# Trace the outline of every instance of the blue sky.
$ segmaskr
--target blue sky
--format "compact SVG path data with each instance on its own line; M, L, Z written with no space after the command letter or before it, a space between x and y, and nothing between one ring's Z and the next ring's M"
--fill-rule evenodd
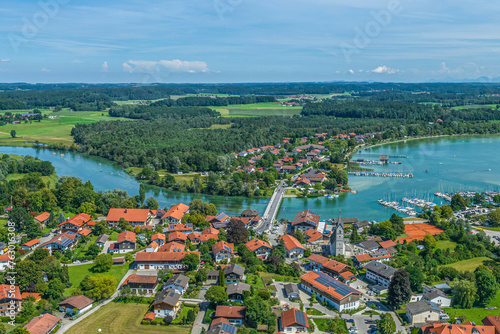
M260 82L361 80L410 82L436 80L442 81L500 77L500 21L498 17L500 3L495 1L433 0L182 0L145 1L129 0L113 1L43 0L37 1L18 0L0 3L0 82L142 82Z

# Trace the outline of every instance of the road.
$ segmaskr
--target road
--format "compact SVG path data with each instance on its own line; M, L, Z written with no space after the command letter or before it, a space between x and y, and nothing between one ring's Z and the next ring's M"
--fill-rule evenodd
M487 236L490 236L491 240L494 244L498 246L500 245L500 241L496 239L493 238L496 237L500 237L500 231L496 231L488 230L484 228L483 229L483 230ZM476 232L478 231L475 227L471 227L474 229L472 231Z
M276 216L284 194L286 189L285 181L281 181L280 185L276 188L270 201L267 206L261 222L256 228L254 228L255 232L259 234L264 232L268 232L273 223Z

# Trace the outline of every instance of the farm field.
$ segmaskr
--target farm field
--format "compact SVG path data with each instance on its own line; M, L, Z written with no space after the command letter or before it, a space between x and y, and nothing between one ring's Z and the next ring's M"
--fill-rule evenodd
M67 331L68 334L78 334L97 333L100 328L102 333L114 333L118 334L125 333L143 333L154 334L159 333L182 334L189 334L191 327L171 326L167 326L142 325L140 324L150 305L142 304L127 304L111 302L100 309L90 316L74 326Z
M107 112L87 111L74 112L70 111L63 111L56 113L57 119L43 119L41 122L35 121L13 125L11 124L0 127L0 145L15 146L27 146L31 147L35 141L48 144L63 144L69 146L73 144L73 139L71 136L71 129L77 124L91 124L99 121L126 120L125 118L108 117ZM16 131L16 138L12 138L10 133L12 129ZM51 110L44 110L44 113L51 113Z
M268 103L249 104L243 105L231 105L222 107L218 107L212 108L221 113L222 117L251 117L274 116L288 116L299 115L303 107L284 107L279 105L275 103L270 102Z
M486 257L477 257L470 259L461 261L453 263L445 266L450 267L457 269L459 271L473 271L478 267L488 261L492 261L490 258Z

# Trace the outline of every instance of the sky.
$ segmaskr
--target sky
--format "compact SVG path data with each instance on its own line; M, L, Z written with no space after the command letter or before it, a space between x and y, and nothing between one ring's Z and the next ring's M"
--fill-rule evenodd
M267 0L154 0L148 1L126 0L115 1L103 0L17 0L0 2L0 82L61 83L67 82L104 83L200 83L264 82L372 81L391 82L465 81L483 77L489 80L500 81L500 21L498 17L500 2L488 0Z

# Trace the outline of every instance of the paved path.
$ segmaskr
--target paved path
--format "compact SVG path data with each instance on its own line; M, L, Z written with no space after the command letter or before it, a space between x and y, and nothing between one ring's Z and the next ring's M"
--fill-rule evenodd
M118 286L115 292L110 298L106 300L96 307L95 307L80 317L66 324L63 324L58 332L59 333L64 333L70 328L76 324L83 320L98 310L103 306L107 304L113 300L117 297L118 297L118 292L119 288L126 278L135 272L134 270L129 270L125 275L118 285Z
M196 318L191 331L191 334L201 334L201 328L203 328L208 331L208 328L209 324L203 324L203 320L204 318L209 305L209 302L203 302L201 303L200 304L200 310Z

